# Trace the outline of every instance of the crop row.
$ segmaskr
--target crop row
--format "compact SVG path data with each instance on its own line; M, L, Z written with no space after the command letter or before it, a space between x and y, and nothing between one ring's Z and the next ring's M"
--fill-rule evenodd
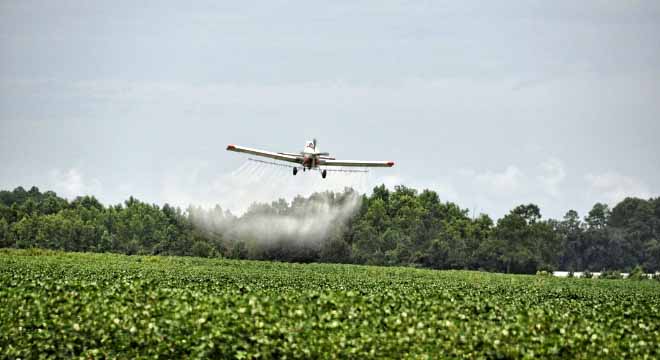
M440 271L343 265L301 264L187 258L53 253L30 255L30 251L3 251L0 255L0 354L7 358L70 357L162 357L303 358L428 357L501 358L544 357L567 358L657 358L660 354L660 285L655 282L633 282L491 274L461 271Z

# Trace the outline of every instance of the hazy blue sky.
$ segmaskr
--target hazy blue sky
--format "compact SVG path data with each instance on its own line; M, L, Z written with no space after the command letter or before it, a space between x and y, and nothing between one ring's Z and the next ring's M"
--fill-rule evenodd
M254 199L269 200L322 189L336 189L362 181L348 176L296 176L265 171L261 178L231 175L247 157L224 151L227 143L297 152L308 138L317 137L323 150L339 157L397 161L396 168L372 171L368 182L432 188L444 199L498 217L520 203L535 202L545 216L560 217L571 207L584 214L596 200L612 204L626 196L660 196L660 1L436 1L420 2L364 1L173 2L157 1L4 1L0 2L0 188L9 189L19 185L52 189L67 197L89 193L106 202L118 203L131 194L147 202L183 204L219 204L238 211Z

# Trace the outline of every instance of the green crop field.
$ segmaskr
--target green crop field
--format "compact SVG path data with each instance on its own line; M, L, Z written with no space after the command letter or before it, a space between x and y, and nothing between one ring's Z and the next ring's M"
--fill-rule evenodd
M462 271L443 271L343 265L303 264L187 258L2 250L0 256L0 353L3 358L75 357L86 358L116 357L205 358L404 358L660 358L660 283L655 281L564 279L541 276L504 275Z

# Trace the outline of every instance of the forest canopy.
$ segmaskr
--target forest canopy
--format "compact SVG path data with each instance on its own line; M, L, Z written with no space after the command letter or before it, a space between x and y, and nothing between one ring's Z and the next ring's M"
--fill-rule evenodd
M36 186L26 191L22 186L10 191L0 191L0 247L25 248L35 247L68 251L239 258L303 262L328 262L411 266L441 269L467 269L516 273L533 273L539 270L599 271L606 270L630 270L638 265L649 271L660 271L660 198L651 199L627 198L611 208L599 202L583 217L570 209L562 219L544 219L538 206L534 204L518 205L496 222L487 215L470 216L469 211L451 202L443 202L435 192L398 186L391 190L382 185L374 188L370 196L359 194L351 189L336 193L328 192L296 197L290 203L282 199L271 203L255 203L240 217L218 206L208 209L193 206L183 209L167 205L148 204L131 197L122 204L106 206L92 196L78 197L70 201L51 191L41 192Z

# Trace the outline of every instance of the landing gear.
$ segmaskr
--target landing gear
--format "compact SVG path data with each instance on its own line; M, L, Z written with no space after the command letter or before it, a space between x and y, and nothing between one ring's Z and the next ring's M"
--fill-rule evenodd
M294 176L297 175L298 169L295 167L293 167L293 174Z
M321 174L323 179L325 179L327 175L327 171L326 170L322 170Z

